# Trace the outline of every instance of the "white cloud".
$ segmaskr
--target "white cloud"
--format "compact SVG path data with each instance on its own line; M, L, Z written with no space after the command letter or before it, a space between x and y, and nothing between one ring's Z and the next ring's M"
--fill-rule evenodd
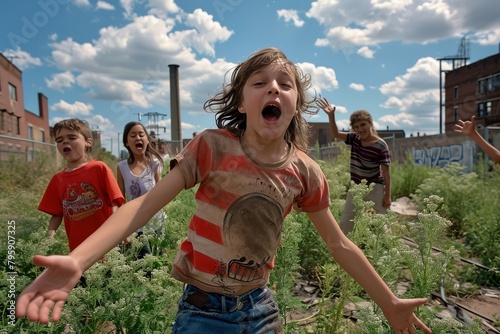
M338 113L346 114L348 112L347 108L343 106L335 105L336 109L335 112Z
M374 58L374 51L372 50L368 47L366 46L364 46L359 49L358 48L357 54L358 54L366 58Z
M407 129L412 133L420 132L430 134L439 132L439 90L438 86L439 80L439 61L429 57L425 57L418 60L411 68L407 69L405 74L398 76L393 80L382 85L378 90L388 98L380 106L387 109L393 109L397 111L395 115L388 114L380 118L379 122L385 123L393 128L403 128ZM442 63L443 71L449 68L450 64ZM422 124L432 124L426 128L421 127Z
M489 45L497 43L500 41L500 28L498 29L497 29L485 32L477 33L474 38L477 43L481 45Z
M223 26L218 22L214 21L212 16L200 9L196 9L193 13L187 15L186 18L185 24L194 28L194 30L186 30L179 33L175 32L171 35L179 44L194 48L194 49L200 53L215 56L214 44L220 42L224 42L229 39L233 32Z
M433 58L427 57L419 59L415 65L407 70L405 74L397 77L391 82L383 84L380 88L381 93L385 95L400 95L409 96L423 91L432 90L436 91L436 86L439 81L439 61Z
M372 46L395 41L424 44L452 37L461 37L466 34L473 32L471 37L479 42L493 44L498 43L498 37L500 33L500 7L497 0L485 0L472 2L463 0L434 0L430 1L418 0L351 0L318 0L311 3L310 9L306 15L317 20L325 29L325 36L317 39L315 45L320 46L329 46L335 50L342 50L346 52L351 52L363 46Z
M77 101L75 103L71 104L63 100L59 101L51 106L51 110L63 113L69 116L81 116L90 115L90 111L94 109L92 105Z
M305 22L299 18L299 16L297 10L291 10L281 9L277 11L278 17L279 18L283 18L285 22L291 22L297 27L301 27L303 26Z
M149 0L148 5L151 8L148 14L156 16L160 18L168 18L172 14L182 14L182 10L176 5L174 0Z
M97 4L96 5L96 9L99 10L99 9L106 10L114 10L115 8L115 6L107 2L100 0L98 0Z
M78 7L89 7L90 5L90 4L89 0L73 0L73 3Z
M184 106L201 105L208 96L206 92L220 85L227 70L234 65L222 59L209 60L204 58L198 59L195 51L201 54L215 55L215 44L226 40L233 34L205 12L197 9L191 14L185 15L185 25L192 28L173 32L175 21L151 16L135 16L127 25L120 27L109 26L100 30L98 39L85 43L79 43L70 38L51 44L54 63L60 69L75 73L77 85L87 89L86 96L94 98L114 101L118 105L148 108L157 103L168 106L169 98L169 64L180 64L181 77L180 93ZM134 4L122 2L122 6L131 6ZM198 108L197 112L204 112Z
M54 74L51 79L45 79L45 81L48 87L59 91L63 91L64 88L70 88L75 82L75 78L73 74L69 71L66 71L62 73Z
M101 131L102 132L112 130L114 129L114 124L107 118L99 114L97 114L87 118L85 120L88 122L92 129L97 129Z
M349 89L350 88L356 91L364 91L365 89L364 85L362 84L356 83L352 83L349 85Z
M312 80L311 85L311 89L313 90L312 94L320 94L323 90L330 91L338 88L338 83L335 72L333 69L320 66L316 66L315 64L305 62L296 64L301 68L304 73L310 73Z
M14 64L22 71L33 66L41 66L42 62L40 58L36 57L32 57L30 53L27 52L20 49L20 46L15 49L7 49L2 52L4 56L8 59Z
M135 15L133 11L134 5L134 1L136 0L120 0L120 4L124 10L124 17L126 18L130 18L134 16Z
M83 73L77 77L76 82L82 87L90 89L88 90L87 97L100 100L114 101L118 101L125 106L133 106L143 108L147 108L151 107L151 103L148 100L146 87L142 84L132 80L122 80L105 76L101 76L95 73Z

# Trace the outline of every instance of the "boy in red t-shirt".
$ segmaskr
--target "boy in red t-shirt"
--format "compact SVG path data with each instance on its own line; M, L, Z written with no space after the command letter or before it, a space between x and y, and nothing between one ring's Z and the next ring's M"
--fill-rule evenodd
M64 169L53 176L47 188L37 209L51 215L49 222L48 232L49 236L53 236L64 218L64 224L71 252L89 236L99 228L102 224L117 208L123 204L124 200L113 173L109 167L102 161L92 160L89 154L93 143L91 130L87 122L76 118L63 120L55 124L53 129L57 148L68 164Z

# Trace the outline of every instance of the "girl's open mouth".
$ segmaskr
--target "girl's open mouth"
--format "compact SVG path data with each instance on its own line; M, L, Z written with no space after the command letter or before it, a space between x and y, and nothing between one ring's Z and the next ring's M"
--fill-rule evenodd
M281 115L281 112L279 108L275 105L268 105L263 109L262 113L262 117L263 116L265 120L270 121L275 121L279 119Z

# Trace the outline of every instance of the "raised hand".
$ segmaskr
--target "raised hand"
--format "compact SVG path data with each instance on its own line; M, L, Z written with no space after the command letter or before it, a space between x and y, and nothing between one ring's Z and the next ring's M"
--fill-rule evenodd
M329 103L327 99L325 98L321 98L323 99L317 99L315 103L329 115L334 113L336 109L335 105Z
M33 259L34 264L41 267L46 267L46 270L31 284L21 293L17 301L16 308L16 317L22 317L26 316L31 321L36 321L46 324L49 320L49 315L52 309L52 321L57 322L60 318L62 308L69 294L79 280L82 274L82 270L74 259L70 256L46 256L36 255Z
M458 120L459 124L455 124L455 132L463 133L463 134L467 136L471 136L475 130L475 116L472 116L470 121L466 121Z

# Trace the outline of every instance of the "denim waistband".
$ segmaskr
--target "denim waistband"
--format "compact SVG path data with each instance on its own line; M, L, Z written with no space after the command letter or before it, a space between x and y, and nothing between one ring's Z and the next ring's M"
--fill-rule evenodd
M237 310L241 310L245 307L252 307L269 293L269 289L266 287L253 289L244 294L237 296L206 292L192 285L185 285L184 299L188 302L202 309L216 309L222 312L232 312Z

